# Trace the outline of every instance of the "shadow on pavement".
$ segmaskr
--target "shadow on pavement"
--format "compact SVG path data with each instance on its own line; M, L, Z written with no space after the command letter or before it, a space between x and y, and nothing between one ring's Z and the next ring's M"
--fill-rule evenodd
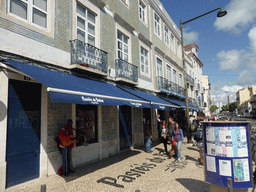
M206 182L201 181L193 179L180 178L175 180L177 181L181 184L186 188L187 188L188 191L193 192L210 192L210 184L209 184Z
M187 147L187 149L197 151L199 152L200 151L196 148L191 147Z
M141 151L137 150L124 150L124 151L119 153L119 154L109 157L105 159L94 162L88 163L85 165L80 166L76 168L76 172L64 177L67 183L68 182L78 179L78 178L88 174L107 167L124 160L135 155L137 155L141 153Z
M191 160L197 162L198 162L198 160L194 158L187 155L185 155L185 159L187 160Z

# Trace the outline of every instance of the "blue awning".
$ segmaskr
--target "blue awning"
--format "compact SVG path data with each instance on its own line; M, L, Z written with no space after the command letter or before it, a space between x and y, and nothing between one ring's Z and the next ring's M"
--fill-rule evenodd
M152 94L141 91L131 89L123 87L120 86L120 88L134 95L151 102L151 104L154 108L162 110L167 110L169 111L174 109L172 108L179 108L179 107L168 102L163 100Z
M82 104L105 105L128 105L134 107L148 108L152 108L150 102L146 101L124 91L117 87L112 84L93 80L82 78L74 75L51 70L41 67L34 66L14 61L4 60L14 67L19 70L23 73L48 87L47 90L50 94L52 102L58 102L71 103Z
M183 101L181 101L173 99L161 97L162 98L166 100L179 106L182 108L186 108L186 103ZM189 104L189 108L190 112L192 110L201 110L201 109L191 104Z

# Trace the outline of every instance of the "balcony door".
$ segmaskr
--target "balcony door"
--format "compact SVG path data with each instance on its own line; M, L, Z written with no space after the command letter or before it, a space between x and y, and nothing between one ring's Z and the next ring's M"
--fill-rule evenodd
M156 73L157 77L163 77L163 70L162 67L163 69L162 64L162 59L161 61L158 57L157 60L157 75Z

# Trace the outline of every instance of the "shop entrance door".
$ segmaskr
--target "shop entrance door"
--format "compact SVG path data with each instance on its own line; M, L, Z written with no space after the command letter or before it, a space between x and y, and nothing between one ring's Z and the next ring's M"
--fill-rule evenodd
M131 107L129 106L120 106L119 111L119 128L120 146L120 150L126 149L132 146L132 132L131 111Z
M25 82L14 80L10 80L9 86L8 115L7 145L7 187L8 187L34 179L39 177L40 144L40 135L41 113L41 85L33 83Z

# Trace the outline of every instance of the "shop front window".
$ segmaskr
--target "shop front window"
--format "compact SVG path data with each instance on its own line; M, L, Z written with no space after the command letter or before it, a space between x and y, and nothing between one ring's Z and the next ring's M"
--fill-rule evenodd
M77 142L77 146L86 145L92 143L98 142L98 138L97 119L97 106L83 105L76 105L76 130Z

